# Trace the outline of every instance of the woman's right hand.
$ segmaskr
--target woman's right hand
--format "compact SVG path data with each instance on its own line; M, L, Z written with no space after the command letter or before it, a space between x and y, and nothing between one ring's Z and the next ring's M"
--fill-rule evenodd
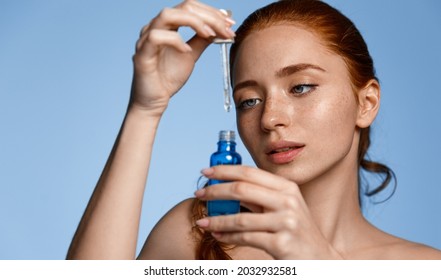
M158 116L162 115L168 104L169 100L185 83L188 79L198 58L215 37L224 38L234 38L234 32L230 29L234 21L224 12L194 0L187 0L172 8L166 8L146 26L142 29L140 37L136 45L136 52L133 58L134 64L134 74L131 97L130 106L140 108ZM188 26L194 30L196 35L186 43L182 39L177 31L180 26Z

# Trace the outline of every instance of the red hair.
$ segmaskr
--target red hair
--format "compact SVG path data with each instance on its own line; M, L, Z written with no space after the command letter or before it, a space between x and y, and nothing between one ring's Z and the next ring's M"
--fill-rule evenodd
M280 0L257 10L248 16L236 32L235 42L231 47L230 64L233 69L237 51L244 39L252 33L275 25L288 24L300 26L317 35L325 44L327 48L344 59L350 76L354 93L363 88L373 79L378 81L375 72L373 61L369 53L368 48L363 38L353 22L336 9L323 2L316 0ZM386 165L369 160L366 155L370 145L370 127L360 129L360 138L358 150L359 184L361 189L362 170L382 176L383 182L371 191L367 186L364 195L371 196L383 190L395 176L392 170ZM221 248L226 248L224 244L216 243L209 233L205 233L195 228L202 240L198 249L198 258L228 259L228 254ZM204 204L199 201L195 201L194 214L196 219L201 215ZM361 204L361 191L359 191L359 200Z

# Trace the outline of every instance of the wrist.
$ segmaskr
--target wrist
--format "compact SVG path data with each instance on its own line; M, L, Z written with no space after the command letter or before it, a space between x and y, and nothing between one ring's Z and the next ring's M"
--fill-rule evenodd
M127 120L125 121L134 121L146 125L148 124L157 127L163 114L164 110L155 110L151 108L145 108L145 107L130 103L128 107L125 119Z
M165 111L167 107L167 104L150 104L147 106L138 104L138 103L131 101L128 107L127 114L131 114L135 115L139 117L153 119L160 119Z
M146 86L153 83L147 81L141 77L135 77L139 75L135 75L132 84L129 104L128 109L129 111L133 110L152 117L161 117L168 105L171 96L168 92L164 92L164 88L155 86L152 87Z

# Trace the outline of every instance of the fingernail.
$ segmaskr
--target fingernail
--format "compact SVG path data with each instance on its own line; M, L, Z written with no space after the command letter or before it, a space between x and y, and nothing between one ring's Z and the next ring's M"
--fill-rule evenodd
M213 232L211 233L214 238L218 239L223 236L222 235L222 234L218 232Z
M220 9L220 13L221 12L226 16L230 16L231 11L228 11L224 9Z
M187 52L192 52L192 49L190 45L186 44L184 46L184 50Z
M200 190L195 191L194 195L198 198L201 198L205 196L205 193L206 191L203 187L202 189L198 189Z
M232 37L235 37L236 35L234 31L229 27L227 27L226 30L228 34Z
M226 21L232 25L236 24L236 22L234 20L229 17L225 18Z
M213 174L214 174L214 169L210 167L211 168L206 168L201 170L201 173L205 176L209 176Z
M209 224L209 220L207 218L203 218L203 219L198 220L195 222L197 226L202 227L207 227Z
M220 9L220 13L221 12L226 16L225 20L229 23L233 25L237 23L231 18L232 14L232 11L230 10Z
M215 31L209 26L208 25L204 25L203 27L209 35L215 37L216 35Z

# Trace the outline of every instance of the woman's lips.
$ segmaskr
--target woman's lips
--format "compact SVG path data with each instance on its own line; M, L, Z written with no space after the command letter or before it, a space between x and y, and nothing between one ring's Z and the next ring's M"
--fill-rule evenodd
M305 145L294 143L278 143L273 145L266 151L266 153L269 160L269 161L275 164L285 164L293 161L297 156L303 149Z

